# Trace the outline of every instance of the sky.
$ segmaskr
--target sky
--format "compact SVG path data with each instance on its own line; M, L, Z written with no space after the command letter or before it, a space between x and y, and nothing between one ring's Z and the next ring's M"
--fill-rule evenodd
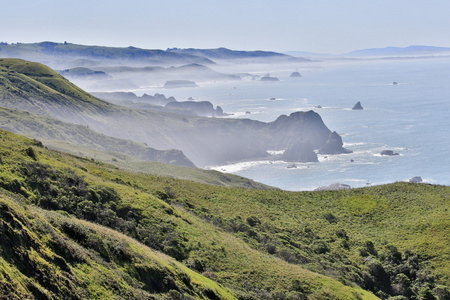
M339 54L361 49L380 48L389 46L404 47L411 45L421 45L450 47L450 1L446 0L242 0L215 1L211 0L75 0L0 0L3 8L0 19L0 41L11 43L29 43L47 41L92 45L123 47L131 46L148 49L185 48L213 48L224 47L236 50L299 51Z

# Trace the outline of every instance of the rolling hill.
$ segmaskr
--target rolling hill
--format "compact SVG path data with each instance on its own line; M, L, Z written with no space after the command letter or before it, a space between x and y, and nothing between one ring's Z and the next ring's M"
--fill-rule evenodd
M447 209L450 199L450 187L403 183L352 190L313 192L293 192L222 187L148 174L128 173L112 166L46 149L41 143L0 130L0 230L0 293L3 298L38 297L108 298L112 297L158 299L281 299L382 299L394 296L398 299L447 299L449 292L449 213Z

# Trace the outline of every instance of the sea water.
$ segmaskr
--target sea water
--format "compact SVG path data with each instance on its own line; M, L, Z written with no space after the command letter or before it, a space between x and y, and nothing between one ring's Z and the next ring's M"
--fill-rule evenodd
M245 79L241 82L205 83L196 88L170 89L155 88L143 91L150 94L159 93L174 97L181 102L191 97L197 101L208 101L220 106L227 113L231 113L233 118L247 118L268 122L273 121L281 114L288 115L293 112L313 110L319 113L327 127L343 136L344 146L354 152L350 154L332 155L319 155L318 163L297 163L297 168L286 168L291 163L269 160L243 162L222 166L210 166L210 168L247 177L263 183L287 190L310 190L335 183L341 183L356 187L389 183L397 181L406 181L415 176L420 176L424 182L435 184L450 185L450 58L420 58L414 59L396 59L319 61L287 66L259 66L254 68L252 74L263 75L267 72L281 80L273 82ZM382 150L392 150L400 155L384 156L380 154ZM364 110L352 110L353 105L360 100ZM288 77L295 70L302 74L301 78ZM241 66L242 70L249 66Z

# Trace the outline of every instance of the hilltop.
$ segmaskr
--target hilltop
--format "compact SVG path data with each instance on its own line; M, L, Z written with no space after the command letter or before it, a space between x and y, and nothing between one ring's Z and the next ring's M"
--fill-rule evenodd
M157 299L312 299L385 299L390 296L423 299L448 297L449 271L449 215L450 187L403 183L352 190L313 192L293 192L222 187L148 174L129 173L108 165L46 149L41 143L0 130L0 193L1 211L0 262L1 296L16 299L23 297L58 298L109 298L113 297Z

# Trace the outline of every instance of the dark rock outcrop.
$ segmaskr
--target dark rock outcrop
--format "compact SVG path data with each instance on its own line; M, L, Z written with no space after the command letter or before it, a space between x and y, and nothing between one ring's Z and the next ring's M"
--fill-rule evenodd
M341 136L334 131L333 131L328 138L327 142L319 149L318 153L321 154L344 154L351 153L354 152L343 147L343 144Z
M392 156L399 155L399 153L397 153L392 150L384 150L379 154L387 156Z
M292 72L290 76L291 77L295 77L298 78L303 76L298 72Z
M307 142L303 141L299 140L292 142L285 151L282 156L282 160L289 162L318 162L317 154L314 151L313 147L310 142L306 141Z
M318 149L325 144L331 132L326 126L319 114L313 111L309 111L305 112L295 112L289 115L281 115L273 122L267 124L271 133L271 143L275 148L286 147L294 140L301 138L302 141L309 141L314 149Z
M359 100L353 107L352 110L363 110L363 108Z

